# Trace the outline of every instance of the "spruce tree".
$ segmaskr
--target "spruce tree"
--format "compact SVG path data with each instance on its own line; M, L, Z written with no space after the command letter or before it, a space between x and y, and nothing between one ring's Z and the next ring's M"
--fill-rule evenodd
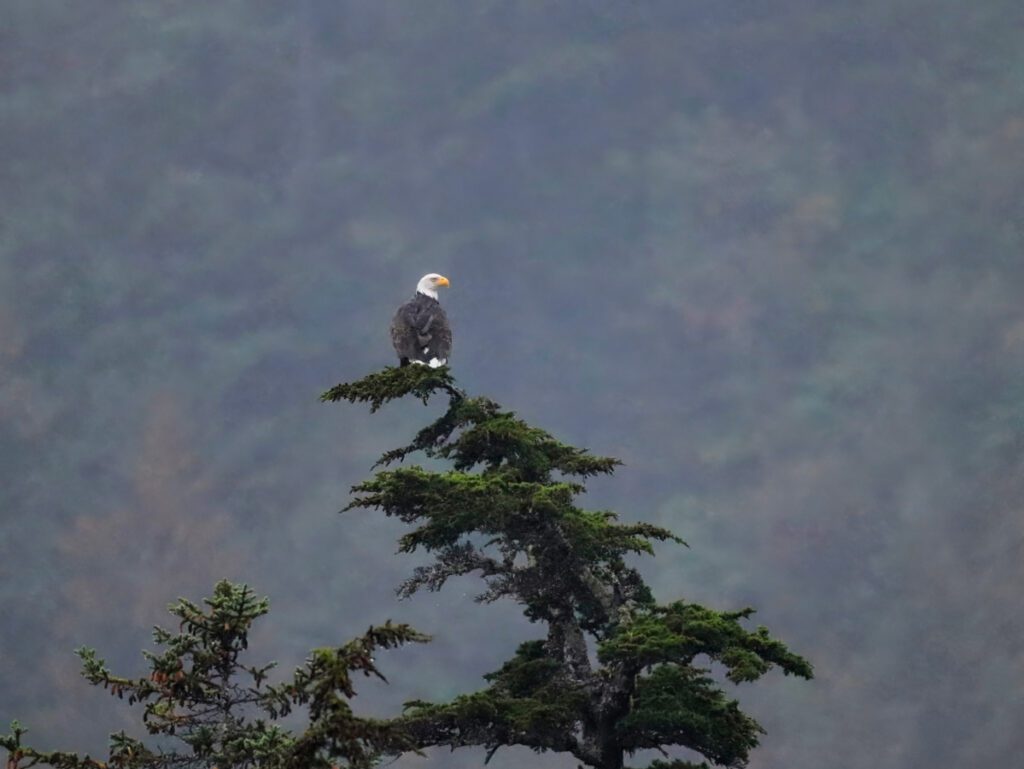
M156 749L123 733L111 735L109 757L105 761L65 751L41 751L24 744L25 730L15 721L8 736L0 736L0 746L8 751L7 769L46 765L62 769L250 769L327 769L340 766L363 769L376 765L378 755L415 748L398 723L354 716L349 704L356 675L383 677L375 664L373 652L427 639L408 626L386 623L339 647L316 649L286 684L267 684L273 663L255 666L242 661L253 623L269 611L269 601L257 597L249 587L221 581L203 607L183 598L168 608L177 621L176 633L157 627L153 637L160 651L144 653L150 668L149 676L134 679L114 675L93 649L79 649L85 679L120 698L144 705L143 722L149 734L176 739L185 745L179 749L165 749L166 739ZM297 734L273 722L300 708L308 709L308 726Z
M432 395L447 397L447 410L405 446L383 454L377 465L385 468L416 453L451 462L451 470L433 471L414 465L382 469L352 490L356 496L346 509L375 508L410 525L400 540L401 551L426 550L434 556L431 565L417 568L397 592L406 597L421 589L439 591L450 577L477 573L486 585L477 599L485 603L508 597L521 605L527 618L547 629L542 637L523 644L498 670L486 676L487 687L445 703L411 702L398 723L414 737L419 747L483 745L491 755L502 746L523 745L538 751L567 752L594 769L622 769L627 753L682 745L721 766L742 767L763 729L728 696L707 666L713 662L732 683L755 681L775 666L788 675L812 678L812 666L761 627L749 630L744 624L754 610L719 611L682 600L660 604L627 557L653 553L653 542L685 543L668 530L644 523L621 523L613 512L585 510L574 502L589 477L612 473L619 462L563 443L484 397L470 397L456 386L448 368L409 367L384 369L359 381L336 386L321 396L328 401L368 402L374 412L386 402L412 394L426 403ZM698 766L685 760L653 762L648 769L682 769Z

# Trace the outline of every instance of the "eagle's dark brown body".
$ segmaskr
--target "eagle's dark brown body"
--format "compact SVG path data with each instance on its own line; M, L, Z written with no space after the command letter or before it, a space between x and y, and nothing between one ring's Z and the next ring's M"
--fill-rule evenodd
M399 307L392 321L391 328L391 338L401 366L416 362L434 366L446 364L451 350L452 336L446 315L438 300L417 291L413 298Z

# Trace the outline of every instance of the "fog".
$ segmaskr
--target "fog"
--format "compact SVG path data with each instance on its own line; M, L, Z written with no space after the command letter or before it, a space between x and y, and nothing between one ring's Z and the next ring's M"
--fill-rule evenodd
M395 552L402 525L367 512L338 513L381 452L400 444L438 413L443 404L395 403L378 413L317 401L320 391L393 363L387 323L424 273L439 271L452 281L442 298L454 331L452 369L462 388L490 397L561 439L625 461L617 474L590 484L586 504L669 527L691 544L636 561L661 602L683 597L723 609L757 606L757 620L816 666L811 683L774 676L730 691L768 729L750 767L868 769L1015 764L1024 745L1024 619L1021 610L1024 468L1024 54L1020 3L882 2L388 2L70 3L7 0L0 9L0 575L0 723L20 718L37 747L103 751L110 731L143 732L136 712L81 680L73 648L94 645L117 672L142 675L150 630L176 596L203 597L221 577L247 582L273 602L252 643L253 657L295 666L311 648L339 643L388 618L413 624L435 641L381 658L391 685L365 684L354 704L361 713L395 714L403 701L469 693L524 640L541 635L511 604L475 605L475 580L400 602L393 590L422 560ZM394 767L480 767L482 749L401 758ZM572 758L501 750L490 766L571 769Z

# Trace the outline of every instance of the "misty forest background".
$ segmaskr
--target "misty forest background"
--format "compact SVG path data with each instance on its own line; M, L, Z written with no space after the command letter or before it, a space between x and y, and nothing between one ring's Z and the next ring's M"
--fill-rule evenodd
M391 616L436 636L433 644L389 653L381 662L393 685L363 685L357 709L393 715L405 699L441 699L472 690L534 630L511 604L475 606L473 580L401 603L392 591L419 561L393 554L401 525L367 513L336 514L381 451L401 444L442 408L400 403L371 418L362 408L320 404L320 391L392 363L387 323L425 271L448 275L453 287L442 297L455 331L453 370L463 388L492 397L565 440L626 461L616 477L591 483L588 504L669 527L692 544L637 563L663 602L680 596L722 608L759 607L758 618L816 665L814 683L769 679L736 695L769 732L750 766L798 769L1014 765L1024 744L1024 615L1020 610L1024 531L1024 4L1009 1L869 0L862 2L457 2L217 2L5 0L0 13L0 720L22 719L38 747L103 750L110 730L140 731L134 712L79 679L74 646L93 645L120 671L144 670L140 650L174 598L207 596L218 577L248 582L273 605L253 640L256 656L294 666L315 646L338 643ZM403 758L398 767L478 767L482 749ZM500 751L491 766L570 768L571 757Z

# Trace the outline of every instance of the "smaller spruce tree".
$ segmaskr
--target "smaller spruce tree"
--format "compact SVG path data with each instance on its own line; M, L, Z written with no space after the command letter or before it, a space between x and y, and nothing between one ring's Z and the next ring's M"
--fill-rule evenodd
M433 564L417 569L398 591L406 597L420 589L439 590L450 577L476 573L486 582L480 602L509 598L519 603L530 620L547 627L544 637L522 644L511 659L487 677L488 687L444 703L412 702L399 723L414 736L419 747L483 745L490 755L504 745L524 745L536 751L567 752L594 769L622 769L626 753L681 745L722 766L743 767L763 730L724 691L707 666L714 662L732 683L755 681L772 668L810 679L812 666L761 627L751 630L743 626L754 610L719 611L682 600L659 604L638 572L625 561L632 554L653 554L654 541L683 542L668 530L645 523L620 523L613 512L586 510L574 504L588 477L612 473L619 462L563 443L484 397L469 397L456 387L448 368L387 368L354 383L341 384L323 394L324 401L368 402L373 412L389 401L412 394L425 402L435 393L448 396L448 410L418 433L409 445L385 453L377 464L384 467L418 453L452 462L450 471L431 471L416 465L383 470L352 489L357 496L347 508L377 508L411 526L400 542L401 551L425 550L435 555ZM693 763L677 760L651 763L650 769L692 769Z
M23 743L26 730L15 721L8 736L0 736L0 746L8 751L7 769L46 765L62 769L249 769L326 769L339 766L364 769L375 765L377 756L415 748L398 723L355 716L350 706L356 675L383 677L373 660L374 651L428 639L406 625L384 624L339 647L316 649L288 683L270 685L267 678L274 664L249 665L242 662L253 623L269 611L269 600L257 597L249 587L221 581L201 606L182 598L168 608L178 622L177 633L156 627L153 638L161 651L144 653L150 668L149 676L135 679L114 675L92 649L78 649L85 679L120 698L145 705L142 720L149 734L175 738L185 745L179 749L152 748L122 732L111 736L108 760L104 761L70 752L37 750ZM308 726L298 735L273 723L298 708L308 709Z

